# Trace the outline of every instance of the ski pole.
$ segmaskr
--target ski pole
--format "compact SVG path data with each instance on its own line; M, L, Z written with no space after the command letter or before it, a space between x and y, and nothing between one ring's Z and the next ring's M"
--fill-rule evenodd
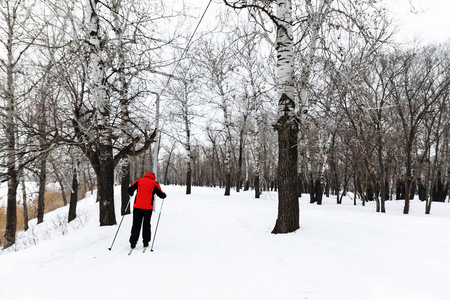
M160 219L161 213L163 207L164 199L162 199L162 201L159 214L155 230L155 234L154 235L152 244L151 248L151 252L153 252L153 247L155 240L158 227Z
M111 251L112 248L118 233L120 228L125 215L125 214L123 215L118 228L114 237L113 241L111 245L111 246L107 249ZM130 200L129 200L125 209L125 213L127 211L130 203Z

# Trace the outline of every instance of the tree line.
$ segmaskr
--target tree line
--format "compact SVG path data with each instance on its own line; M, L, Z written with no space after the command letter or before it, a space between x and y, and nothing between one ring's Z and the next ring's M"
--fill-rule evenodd
M274 1L224 0L212 23L195 33L193 29L198 19L191 17L193 10L186 6L127 0L50 1L4 0L1 14L0 88L2 133L0 143L1 180L8 183L6 227L3 243L5 248L14 244L17 224L17 187L22 180L36 180L39 184L38 223L44 220L44 190L49 181L59 182L63 194L70 190L68 222L75 218L78 184L97 187L101 226L115 225L113 184L122 184L122 214L129 213L126 189L130 181L149 171L157 172L159 181L166 184L184 184L189 195L193 186L221 186L226 196L235 191L253 189L257 198L263 190L277 190L279 197L278 218L272 233L292 232L299 228L298 196L308 192L312 203L322 204L322 195L332 193L340 204L345 193L354 193L354 203L376 201L378 212L386 212L386 200L405 199L404 214L409 213L409 201L417 194L425 204L425 212L430 214L432 201L445 201L449 188L449 112L450 56L449 45L399 44L395 40L395 25L386 9L377 1L322 0L318 2L281 0Z

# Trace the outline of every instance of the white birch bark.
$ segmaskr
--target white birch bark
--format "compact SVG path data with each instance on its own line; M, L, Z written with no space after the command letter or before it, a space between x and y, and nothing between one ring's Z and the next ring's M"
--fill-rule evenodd
M249 150L247 145L245 148L245 174L244 191L248 190L247 189L247 188L249 180Z
M325 183L324 177L325 171L326 171L328 167L327 160L328 162L329 150L329 145L331 145L332 139L332 134L329 134L327 139L325 143L324 144L324 139L320 138L320 140L319 144L321 161L319 165L318 172L318 177L320 181L320 185L324 188L324 181Z
M90 56L89 54L90 89L95 102L97 111L96 118L97 122L99 143L102 145L106 145L111 144L109 132L109 119L110 105L105 84L106 79L105 66L102 56L103 52L101 45L101 40L99 36L99 18L97 8L98 0L87 0L86 10L87 24L87 30L89 34Z
M293 232L299 228L299 206L297 194L298 177L297 173L298 157L297 147L298 139L298 118L296 117L294 95L294 63L293 48L292 19L291 15L292 7L291 1L287 0L276 0L277 34L277 39L276 43L277 51L277 83L279 91L278 114L278 119L275 127L278 133L278 167L277 172L278 194L278 215L275 226L272 232L276 234Z
M260 116L258 115L256 118L256 127L254 136L251 137L252 141L251 145L254 145L253 156L254 165L255 179L255 198L259 198L260 196L261 184L261 154L263 146L262 145L262 121Z
M450 123L447 123L444 136L443 147L443 151L442 149L443 155L443 159L444 165L443 169L444 173L444 186L446 187L450 187L450 145ZM447 202L450 202L450 196L448 192L447 195Z
M16 150L16 139L15 135L16 127L15 123L16 107L14 84L14 69L17 62L14 58L14 48L13 42L15 38L16 16L13 12L19 7L9 7L12 3L7 2L8 11L2 12L5 24L5 28L7 40L2 42L6 50L6 61L0 60L2 64L2 69L6 70L6 85L3 91L5 102L5 113L6 153L6 157L8 181L7 208L7 221L4 239L4 249L15 243L17 220L16 213L17 209L16 201L18 180L17 179Z
M311 0L305 0L305 8L308 16L307 19L307 28L310 37L309 44L305 58L300 72L299 89L299 98L300 102L299 109L300 123L309 109L309 100L308 89L310 85L310 79L316 53L317 49L317 45L319 38L319 33L324 21L330 10L330 7L333 0L323 0L318 4L318 8L314 9L313 5ZM299 157L302 157L301 152L308 152L307 145L307 139L303 140L301 135L299 135ZM308 170L311 170L309 156L306 162L307 163L305 175L306 180L308 180ZM298 164L298 171L299 175L302 171L302 164Z
M187 171L186 194L191 194L192 178L192 160L193 154L192 156L191 141L191 131L189 117L188 95L187 86L188 82L183 82L184 86L184 89L181 101L182 101L182 115L184 123L186 135L185 146L187 157Z
M226 185L225 194L226 196L230 195L231 186L231 157L232 153L231 138L231 126L230 115L228 111L228 106L225 94L221 94L222 100L222 108L224 120L224 123L226 138L225 144L226 150L225 164L226 168Z
M157 95L156 103L155 120L155 128L156 132L155 141L155 145L153 151L153 173L154 173L157 180L158 180L158 161L160 142L161 131L160 128L160 97L161 96Z
M330 10L330 7L333 0L322 0L319 4L317 10L315 10L312 4L312 0L305 0L305 6L308 17L308 28L310 39L308 48L301 70L299 83L300 91L300 109L302 109L301 113L307 112L309 106L308 87L310 84L310 77L314 63L315 56L317 49L317 43L319 39L319 32Z
M122 7L122 0L114 0L112 2L113 18L114 30L117 42L117 51L118 84L117 89L119 90L121 117L121 137L122 147L129 145L132 141L131 135L132 129L128 108L129 102L128 83L125 72L125 64L126 50L124 40L124 31L126 30L127 16L122 16L125 20L121 22L122 14L124 14ZM130 213L129 202L130 197L128 193L128 187L130 183L130 162L129 155L125 154L122 160L121 196L121 211L122 215Z
M105 65L103 59L103 48L101 41L99 30L99 18L97 6L99 0L87 0L86 5L86 25L89 36L89 45L90 49L89 54L89 89L96 105L96 123L98 143L97 151L98 161L96 168L98 184L98 190L100 209L100 225L104 226L116 224L114 205L114 191L113 187L114 181L114 164L112 148L110 121L110 104L106 84L106 76Z
M277 53L277 83L279 91L280 101L278 107L278 118L282 117L286 115L289 119L295 116L295 103L293 102L294 96L294 63L293 44L292 21L291 13L292 9L292 5L290 0L277 0L276 4L277 18L279 23L277 26L277 39L276 43ZM284 93L289 99L289 100L281 98Z

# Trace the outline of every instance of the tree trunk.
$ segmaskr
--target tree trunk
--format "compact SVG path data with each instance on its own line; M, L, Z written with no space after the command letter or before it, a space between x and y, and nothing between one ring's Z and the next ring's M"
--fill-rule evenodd
M275 128L278 134L278 167L277 172L278 194L278 216L272 233L286 233L293 232L299 228L299 205L296 184L297 186L298 140L298 120L296 116L294 96L294 69L293 46L292 23L291 15L292 5L290 0L278 0L276 3L278 23L276 44L277 54L277 79L279 88L278 119Z
M215 172L216 174L215 168L215 164L216 146L214 141L212 144L212 154L211 163L212 181L213 186L215 187L217 183L216 184L216 179Z
M236 192L240 192L240 191L242 184L242 172L243 158L244 142L245 126L240 132L239 147L238 166L236 182ZM244 118L244 122L246 122L246 118Z
M187 164L186 185L186 194L191 194L192 178L192 160L193 156L191 146L191 137L190 124L188 111L187 102L187 98L186 101L183 101L183 117L185 125L186 135L186 144L185 146L187 154Z
M261 175L257 174L255 176L254 189L255 187L255 198L260 198L260 176Z
M28 213L27 196L25 182L25 180L22 173L21 180L22 189L23 207L23 213L24 231L27 231L29 227L28 225L29 219Z
M167 163L165 167L164 176L164 184L168 185L168 173L171 159L173 151L174 151L174 150L173 146L168 154Z
M222 95L223 101L223 109L225 126L226 134L226 155L225 162L226 174L225 187L225 191L224 195L229 197L231 190L231 158L232 154L231 135L231 129L230 131L231 124L230 117L228 113L226 100L224 95Z
M284 125L279 120L279 125L277 125L279 149L278 164L278 170L277 174L278 180L278 215L276 223L272 233L286 233L293 232L299 228L299 205L296 186L297 182L297 159L298 155L297 150L297 139L298 129L289 122L284 121Z
M187 195L191 194L192 178L192 154L190 144L190 130L187 130L187 144L186 148L187 152L187 164L186 183L186 193Z
M8 176L13 176L8 181L8 189L7 212L7 221L6 226L4 248L7 248L11 246L15 243L15 236L17 224L17 214L16 216L17 208L16 200L17 182L17 177L15 174L15 169L14 171L8 166Z
M244 187L244 191L248 191L250 187L249 176L249 151L247 148L245 154L246 155L245 164L245 176Z
M262 132L264 132L263 127L262 116L256 116L256 133L254 137L253 136L253 141L255 148L253 151L254 162L255 176L254 186L255 190L255 198L260 198L260 194L262 189L261 184L262 154L261 154L263 147L263 143Z
M231 173L229 172L227 172L226 175L225 187L225 191L224 195L226 196L230 196L231 188Z
M52 168L57 181L59 185L61 190L61 194L64 206L65 206L69 203L67 203L67 199L65 190L63 180L61 177L61 175L57 169L54 162L52 160Z
M44 220L45 208L45 196L46 176L46 158L42 158L41 163L40 161L39 180L39 184L38 203L38 207L37 224L41 224Z
M100 164L99 171L97 174L98 182L98 192L100 209L99 213L100 222L100 226L104 226L115 225L116 221L114 205L114 163L112 155L112 149L99 152L104 158L100 160Z
M192 178L192 171L190 170L188 170L186 176L186 193L187 195L191 194ZM190 163L191 162L187 163L190 164Z
M90 68L89 72L90 84L90 89L97 108L96 115L96 128L98 136L97 155L98 164L96 169L98 184L98 195L100 210L100 226L116 225L114 202L114 169L113 148L111 139L110 116L111 106L106 89L106 85L105 64L102 57L103 47L99 33L99 17L97 13L97 6L98 0L87 0L86 13L87 25L87 29L89 33L89 44L90 48L89 59Z
M5 98L6 100L5 112L6 118L6 155L8 184L7 207L7 218L5 235L4 248L12 246L15 242L17 222L17 207L16 203L17 181L16 155L15 150L16 145L15 134L15 122L14 118L15 114L15 105L14 82L13 70L14 66L13 59L13 47L12 43L13 35L13 28L11 25L9 28L7 46L7 54L8 60L6 70L7 75L6 82Z
M317 192L315 186L315 181L313 177L312 173L310 173L310 178L308 187L309 191L310 199L310 204L316 203L317 202L316 193Z
M78 171L77 162L74 162L73 169L72 184L71 189L70 202L69 207L68 222L70 222L76 218L76 212L78 197L78 184L79 186L78 179Z
M409 214L410 203L411 185L411 160L412 150L412 146L408 141L408 145L405 150L406 150L406 164L405 185L405 202L404 207L403 214Z
M320 176L317 180L316 178L315 186L315 190L316 198L317 205L322 205L323 194L324 190L323 180L320 179ZM321 177L323 176L322 174Z
M130 169L129 158L130 157L126 156L123 161L122 169L121 188L121 215L125 215L130 214L130 204L129 206L130 197L128 192L128 188L130 184Z
M130 123L128 108L129 103L128 94L128 82L125 73L125 55L126 51L123 39L123 29L120 20L120 16L122 5L122 1L116 1L112 7L114 19L115 34L118 42L117 50L118 60L118 75L119 91L121 114L122 114L121 123L122 137L121 135L122 144L125 145L131 143L131 133L132 131ZM128 193L128 187L130 183L130 168L129 155L125 155L122 161L121 193L121 215L130 214L129 203L130 197Z

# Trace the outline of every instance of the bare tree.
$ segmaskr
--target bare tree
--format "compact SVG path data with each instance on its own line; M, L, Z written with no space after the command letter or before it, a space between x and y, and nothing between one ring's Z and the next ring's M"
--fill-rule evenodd
M443 94L448 91L449 84L449 80L439 81L440 75L436 70L436 66L425 51L422 55L416 55L416 52L408 51L397 55L395 65L395 71L398 75L395 79L391 81L392 89L392 97L399 117L399 121L402 134L404 158L405 194L405 204L403 213L408 215L411 195L411 184L413 180L413 146L416 141L419 130L423 123L427 114L436 102L440 100Z
M20 64L28 51L39 34L39 30L28 30L26 27L35 28L31 16L31 4L21 0L6 0L2 2L2 9L0 15L0 25L1 31L0 44L4 50L0 57L0 67L2 80L5 84L0 86L0 95L4 102L4 108L2 112L6 140L3 160L7 171L3 176L8 182L7 221L6 229L4 239L4 248L9 247L15 243L15 235L17 222L16 209L16 197L18 181L17 177L19 169L17 162L16 135L17 126L16 122L17 116L17 102L19 95L17 88L17 82L20 72Z
M235 87L231 81L236 63L232 52L228 51L228 45L233 42L226 38L224 41L214 43L211 41L205 41L198 48L198 62L201 69L204 69L208 77L203 80L205 85L212 91L208 96L212 98L208 101L222 112L222 123L225 140L226 153L224 158L226 179L224 196L230 195L231 188L232 160L233 155L232 152L233 148L232 143L232 114L231 105L235 91Z
M173 104L171 106L172 110L167 113L171 115L171 120L175 127L170 135L172 136L182 144L186 152L186 194L191 194L192 186L193 160L194 156L193 152L192 129L195 119L201 112L196 109L202 105L197 94L198 87L196 83L196 69L194 65L188 61L178 64L178 68L175 72L176 74L167 90ZM178 135L183 132L183 136ZM180 132L179 128L183 128Z
M239 139L238 144L238 152L236 182L236 191L238 192L242 185L243 177L243 161L245 157L245 178L246 182L245 187L247 190L249 183L249 161L248 150L251 146L250 143L255 142L260 145L256 148L260 148L262 141L260 140L261 135L257 133L264 129L255 126L261 125L261 117L262 111L266 109L268 99L272 96L271 92L275 84L270 80L271 70L265 62L270 61L272 53L264 54L259 49L263 44L267 42L258 30L258 25L253 22L239 21L235 33L237 42L231 48L235 51L240 63L238 67L238 75L240 76L238 88L238 96L236 96L237 115L236 128ZM257 151L255 154L255 168L257 171L256 179L258 186L256 196L259 197L259 179L261 168L260 161L260 155ZM250 137L252 128L255 135L253 139Z

